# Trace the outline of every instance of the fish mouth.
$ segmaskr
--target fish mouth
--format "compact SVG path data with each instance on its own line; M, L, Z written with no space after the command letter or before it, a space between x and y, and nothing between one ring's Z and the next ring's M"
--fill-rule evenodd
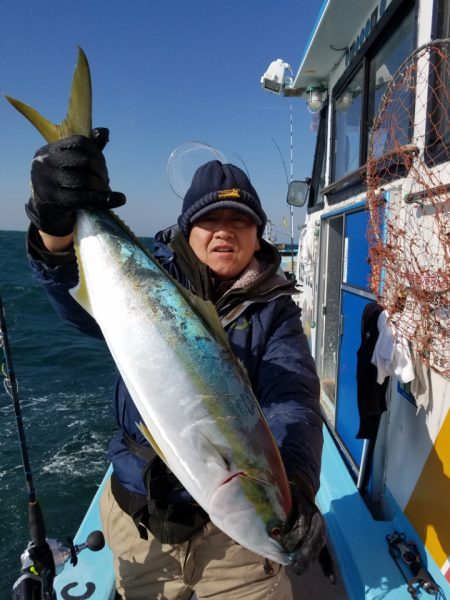
M268 536L279 543L281 542L284 530L283 522L279 521L274 521L268 525L266 529ZM267 482L251 476L243 471L237 471L225 479L220 486L221 488L237 477L244 477L260 484L267 487L271 487L271 485Z

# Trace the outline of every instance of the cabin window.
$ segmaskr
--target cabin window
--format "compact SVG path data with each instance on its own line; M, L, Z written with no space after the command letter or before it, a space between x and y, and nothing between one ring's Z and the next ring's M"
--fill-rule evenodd
M336 181L359 169L366 161L372 122L380 105L383 94L397 69L413 50L415 31L415 11L412 9L391 24L389 35L377 36L371 45L369 41L365 55L360 58L359 63L350 66L336 86L334 94L334 149L332 171L332 181ZM411 134L409 122L400 124L403 130L403 142L408 143ZM378 156L383 153L385 137L380 136L377 148ZM406 101L413 102L412 95Z
M323 198L320 192L325 185L326 163L327 125L327 121L328 105L325 105L321 111L319 117L319 123L313 167L308 204L308 212L311 212L315 209L320 209L323 205Z
M363 70L361 67L352 80L336 98L335 103L335 149L334 178L338 179L355 170L360 166L360 147L363 77Z
M413 50L413 11L395 30L388 40L372 58L369 69L370 87L369 103L372 105L370 122L372 122L380 107L381 101L389 83L397 70ZM409 117L410 111L405 110L398 117L404 121L397 121L395 134L397 142L403 145L409 142L411 135ZM384 142L388 133L384 136L377 136L377 143L374 147L374 154L376 158L384 153ZM408 97L402 98L403 106L412 106L414 99L413 90L407 90ZM370 127L367 136L367 145L369 144L371 133Z
M430 62L432 66L430 74L429 99L427 110L428 114L427 130L427 142L425 158L426 162L430 164L438 164L448 161L450 141L450 131L448 124L450 121L450 104L449 100L450 80L450 75L448 67L448 59L445 54L448 50L448 46L441 44L431 53Z
M430 72L430 96L427 110L429 117L427 137L426 160L434 164L448 161L448 155L450 143L450 131L448 125L450 118L450 104L449 100L450 78L448 67L448 54L449 43L442 43L430 58L431 67ZM442 0L438 3L435 18L435 29L437 39L448 39L450 35L450 3L446 0Z

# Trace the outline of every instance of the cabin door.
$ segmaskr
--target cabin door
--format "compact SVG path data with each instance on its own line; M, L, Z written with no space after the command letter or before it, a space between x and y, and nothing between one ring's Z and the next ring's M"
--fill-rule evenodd
M322 384L322 407L328 422L334 430L337 438L353 464L358 469L360 464L363 442L355 437L359 427L359 416L357 404L356 372L357 360L356 354L361 342L361 318L365 305L374 299L369 287L368 243L366 238L367 224L367 214L365 209L351 212L342 212L328 217L324 215L322 226L322 239L321 256L326 257L321 285L321 315L319 319L319 346L321 350L317 361Z

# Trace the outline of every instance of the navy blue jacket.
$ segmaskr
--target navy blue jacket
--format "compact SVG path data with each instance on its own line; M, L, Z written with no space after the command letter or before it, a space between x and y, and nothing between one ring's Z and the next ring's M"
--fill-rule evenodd
M293 285L276 273L281 259L273 247L263 241L264 252L270 263L265 275L244 293L236 291L221 298L216 305L233 351L246 367L253 389L279 447L288 474L297 473L310 485L314 493L318 490L322 447L322 421L319 405L319 384L314 364L300 320L300 310L292 299ZM41 250L36 234L31 227L28 247L31 266L39 281L43 284L56 311L73 326L85 333L97 337L103 337L96 323L76 302L68 292L78 281L77 268L73 252L54 255ZM146 462L129 451L123 440L122 430L140 443L146 443L135 424L142 421L119 373L117 373L114 390L113 406L119 430L112 440L109 449L109 457L119 481L131 491L145 494L141 471ZM166 243L173 235L166 233L157 234L157 242L153 249L155 257L166 270L186 287L195 288L180 266L175 251Z

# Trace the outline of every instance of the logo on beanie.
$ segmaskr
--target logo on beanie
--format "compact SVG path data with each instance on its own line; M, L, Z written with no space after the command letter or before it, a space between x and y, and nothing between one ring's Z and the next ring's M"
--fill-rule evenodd
M237 199L235 198L240 198L240 190L236 188L232 188L234 189L222 190L217 192L217 198L219 199L230 198Z

